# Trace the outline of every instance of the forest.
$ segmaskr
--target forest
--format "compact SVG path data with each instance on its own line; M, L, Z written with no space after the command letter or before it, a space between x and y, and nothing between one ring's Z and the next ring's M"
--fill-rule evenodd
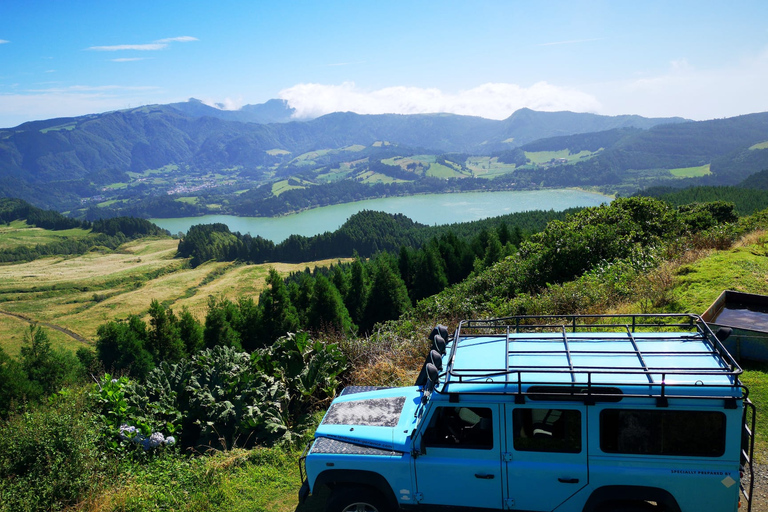
M551 220L563 218L577 209L571 209L564 211L536 211L515 213L484 220L438 226L429 226L418 224L401 214L395 215L372 211L362 211L350 217L338 230L309 237L294 235L277 244L258 236L254 237L249 234L232 233L225 224L193 225L180 241L178 253L182 257L191 257L191 265L196 266L210 260L223 261L238 261L255 263L281 261L290 262L303 262L321 259L351 257L355 252L362 257L369 257L380 251L398 251L401 246L417 248L435 237L450 233L466 242L480 235L483 242L478 242L484 249L487 235L481 235L482 231L498 230L503 243L513 236L519 239L533 232L540 231ZM512 230L514 235L506 235ZM478 257L482 251L478 250Z

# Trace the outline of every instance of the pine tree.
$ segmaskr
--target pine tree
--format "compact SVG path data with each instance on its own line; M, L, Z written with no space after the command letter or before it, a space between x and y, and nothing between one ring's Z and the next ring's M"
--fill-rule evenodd
M217 301L215 297L210 297L208 304L208 311L206 317L203 335L205 348L213 348L220 345L234 348L242 350L239 332L234 328L239 322L239 312L237 306L227 299L223 299Z
M283 280L277 272L271 268L266 281L268 287L261 293L258 304L259 312L259 335L263 346L271 345L275 340L289 332L295 332L299 327L299 317Z
M432 243L421 249L416 258L414 273L413 284L411 291L411 298L414 303L424 298L432 295L438 293L448 286L448 281L445 273L442 259L437 249Z
M410 309L411 305L405 284L397 272L390 264L387 258L379 257L374 262L373 280L365 309L363 322L361 326L362 332L370 332L376 323L399 318L403 313Z
M314 290L308 314L308 328L314 330L324 330L329 327L345 333L356 329L344 304L340 293L327 278L322 275L318 275L314 284Z
M203 327L200 323L185 306L183 308L178 320L178 326L180 338L184 344L186 353L190 356L194 355L203 348Z
M345 298L345 304L353 322L358 325L362 323L369 290L367 279L366 271L360 259L356 258L352 264L350 270L350 282L348 292Z
M148 344L147 348L152 354L156 364L165 361L172 363L177 362L187 355L184 344L181 338L178 327L176 318L171 309L167 309L163 306L154 298L151 302L149 310L151 330L148 333Z

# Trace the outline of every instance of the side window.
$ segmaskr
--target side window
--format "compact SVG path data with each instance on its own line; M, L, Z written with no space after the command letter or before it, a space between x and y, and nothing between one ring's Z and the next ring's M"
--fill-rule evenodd
M459 448L482 449L493 449L493 423L492 412L490 408L474 407L438 407L433 415L429 425L424 434L424 446Z
M631 454L718 457L724 454L725 448L725 435L726 417L722 412L693 411L605 409L600 413L600 447L603 452Z
M582 448L581 412L577 410L557 409L537 409L517 408L513 410L514 450L525 451L580 453Z

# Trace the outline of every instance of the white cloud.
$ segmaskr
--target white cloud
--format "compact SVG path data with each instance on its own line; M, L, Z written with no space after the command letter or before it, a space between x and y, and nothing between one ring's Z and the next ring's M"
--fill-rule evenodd
M113 62L130 62L137 61L146 60L146 58L139 57L135 57L133 58L121 58L109 59Z
M594 112L602 107L595 97L575 89L540 82L527 87L506 83L486 83L474 88L456 93L448 93L436 88L425 88L398 86L369 91L359 88L352 82L346 82L339 85L329 85L309 83L301 84L282 90L277 96L296 109L296 117L315 117L337 111L350 111L362 114L396 113L401 114L434 113L449 113L478 116L493 119L504 119L520 108L526 107L536 110L552 111L567 110L582 112Z
M168 43L150 43L146 44L129 44L105 46L93 46L88 48L88 50L99 51L122 51L126 50L145 51L155 51L163 49L167 47Z
M156 40L155 43L160 43L181 42L189 42L198 41L198 39L194 37L190 36L181 36L179 37L167 38Z
M6 44L10 42L11 41L0 39L0 44Z
M204 104L221 110L238 110L244 105L244 101L242 98L234 99L228 97L221 101L217 101L209 99L209 98L201 100Z
M93 46L86 49L96 51L123 51L127 50L140 51L155 51L164 49L168 47L171 42L187 42L198 41L197 38L190 36L181 36L179 37L167 38L156 40L151 43L141 44L128 44L99 46Z

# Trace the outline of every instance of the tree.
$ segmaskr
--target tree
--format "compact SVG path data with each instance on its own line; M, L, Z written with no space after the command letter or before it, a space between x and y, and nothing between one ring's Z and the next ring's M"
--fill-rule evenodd
M136 315L132 315L125 321L112 321L100 326L97 331L96 352L104 367L114 372L124 370L139 378L145 377L153 367L153 358L150 352L146 350L147 336L146 324Z
M53 350L47 334L41 326L31 325L25 333L22 343L20 358L22 367L30 382L39 384L42 394L49 395L56 392L67 382L72 382L76 381L78 371L81 367L76 357L70 353L59 352Z
M179 336L184 344L186 353L191 357L203 348L204 343L203 336L203 328L199 321L193 316L186 306L183 308L178 321Z
M325 329L329 327L345 333L349 332L356 329L344 304L340 293L327 278L322 275L318 275L315 280L314 289L308 315L308 324L309 328L316 331Z
M274 268L270 268L266 283L268 287L261 293L258 304L259 310L259 329L263 342L260 346L269 346L280 337L289 332L296 332L299 326L299 316L292 302L287 288L283 280Z
M448 281L445 272L442 259L435 245L430 243L419 251L415 263L413 285L411 289L411 298L414 303L424 298L432 295L438 293L448 286Z
M374 262L373 280L365 309L364 317L361 328L364 332L370 332L375 324L379 322L398 318L411 307L410 302L405 284L398 274L392 267L386 257L379 257Z
M38 399L42 391L40 385L29 381L26 373L19 362L7 355L0 346L0 419L6 418L9 414L13 412L25 401Z
M489 236L488 242L482 264L482 268L488 268L501 259L503 252L502 244L495 232L491 232Z
M345 304L353 322L359 325L362 325L368 294L368 285L366 271L360 259L356 258L351 265L350 274L350 283L347 295L345 297Z
M250 352L264 345L260 324L260 313L257 305L251 297L242 297L238 300L239 316L239 322L235 327L239 333L243 349Z
M414 251L409 247L401 246L399 251L398 266L401 277L406 284L407 288L409 289L413 288L415 267L414 256Z
M151 328L148 333L148 349L152 354L156 364L165 361L172 363L177 362L187 355L185 348L184 342L182 341L176 317L171 309L167 309L163 306L154 298L151 302L149 310Z
M242 350L240 335L235 326L239 325L239 311L236 305L226 298L222 298L218 300L214 297L209 297L208 310L206 317L203 335L204 343L205 348L213 348L219 346L233 347L238 350Z

